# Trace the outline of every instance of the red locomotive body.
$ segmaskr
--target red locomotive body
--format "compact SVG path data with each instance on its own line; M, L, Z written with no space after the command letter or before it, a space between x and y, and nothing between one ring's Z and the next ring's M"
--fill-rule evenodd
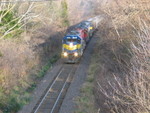
M87 30L82 28L78 28L77 30L79 33L81 38L86 42L90 41L89 40L89 35Z

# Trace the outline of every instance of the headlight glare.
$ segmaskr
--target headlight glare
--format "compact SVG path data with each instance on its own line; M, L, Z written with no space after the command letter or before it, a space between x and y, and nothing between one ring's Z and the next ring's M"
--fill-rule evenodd
M74 56L77 57L78 55L77 51L76 53L75 51Z
M73 47L73 43L71 43L69 45L71 49Z
M68 55L68 53L66 52L64 52L64 57L67 57Z

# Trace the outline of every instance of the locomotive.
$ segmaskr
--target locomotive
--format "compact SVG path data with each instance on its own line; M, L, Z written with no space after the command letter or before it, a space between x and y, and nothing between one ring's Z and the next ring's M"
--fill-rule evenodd
M81 57L82 56L87 44L92 36L92 35L94 31L94 27L90 21L84 21L80 23L76 25L75 25L71 31L67 31L69 32L63 37L62 42L62 55L61 55L64 61L64 62L69 63L77 63Z

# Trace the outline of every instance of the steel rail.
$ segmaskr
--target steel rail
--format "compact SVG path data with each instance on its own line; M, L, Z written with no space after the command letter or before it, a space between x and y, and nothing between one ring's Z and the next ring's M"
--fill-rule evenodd
M53 113L57 104L58 103L64 89L67 83L67 82L69 79L73 70L74 69L72 69L67 78L64 84L63 85L63 86L54 104L50 113Z
M56 82L58 78L61 74L64 68L61 68L58 74L57 75L57 76L52 83L50 87L47 91L43 98L34 112L34 113L38 113L37 112L42 104L49 93L49 92L52 88L53 86Z

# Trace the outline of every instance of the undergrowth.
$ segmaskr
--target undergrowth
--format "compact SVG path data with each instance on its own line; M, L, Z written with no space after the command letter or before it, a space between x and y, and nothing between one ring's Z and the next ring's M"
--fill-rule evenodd
M30 101L30 96L37 85L47 72L59 58L59 56L54 54L59 51L59 45L58 47L59 39L61 34L55 35L53 39L51 38L54 33L55 29L57 29L58 25L60 21L55 13L56 12L60 14L60 7L58 2L53 4L51 4L52 1L46 1L42 2L31 2L33 3L27 2L23 2L14 4L10 3L6 4L0 4L0 62L0 113L15 113L19 110L26 104ZM66 3L62 3L63 14L67 15L67 10ZM63 15L59 16L59 18L68 19ZM54 24L55 28L51 28L52 23ZM53 19L55 20L56 17L58 19L54 23ZM52 29L52 33L48 31ZM45 50L45 45L48 46ZM45 64L46 60L48 62ZM34 32L36 35L35 37ZM55 8L58 7L58 9Z
M105 5L102 9L106 14L110 16L112 25L110 29L108 24L105 25L106 29L99 32L99 36L101 39L97 48L97 54L99 54L99 61L98 59L99 64L98 71L95 75L96 75L96 87L95 96L97 99L97 103L100 109L100 113L150 113L150 85L149 86L150 80L150 76L149 72L150 66L149 58L150 54L149 50L150 48L149 44L150 38L150 27L149 21L150 13L148 12L150 7L148 4L148 0L142 1L139 0L135 1L126 2L122 0L120 1L109 2L109 6Z
M68 5L66 1L67 0L62 0L61 5L61 12L60 10L61 15L60 13L62 20L62 26L64 27L68 27L70 23L69 24L68 15Z
M30 97L32 91L36 88L36 84L38 83L34 82L26 83L28 81L22 81L21 79L20 84L21 85L14 86L11 90L7 91L9 90L2 88L4 87L0 87L0 110L4 113L15 113L22 108L25 104L29 103L30 99L31 95ZM37 75L38 79L39 78L43 77L46 73L59 58L59 56L58 55L54 55L48 62L48 63L44 66L42 68ZM28 87L26 88L23 87L23 84L28 84ZM1 74L0 76L2 76Z
M0 110L4 113L17 112L21 107L22 109L22 106L28 103L30 99L30 94L28 92L24 92L21 87L15 87L8 92L1 87L0 88Z
M13 38L14 36L18 36L23 30L20 29L21 25L19 18L18 18L13 10L5 9L6 10L1 10L0 13L1 17L0 18L1 23L0 21L0 30L1 28L0 36L4 37L5 38Z
M4 56L3 55L1 51L0 52L0 57Z
M48 62L47 64L43 66L41 70L40 70L38 75L37 73L37 77L43 77L50 68L52 68L52 66L59 58L59 56L58 55L54 55Z

